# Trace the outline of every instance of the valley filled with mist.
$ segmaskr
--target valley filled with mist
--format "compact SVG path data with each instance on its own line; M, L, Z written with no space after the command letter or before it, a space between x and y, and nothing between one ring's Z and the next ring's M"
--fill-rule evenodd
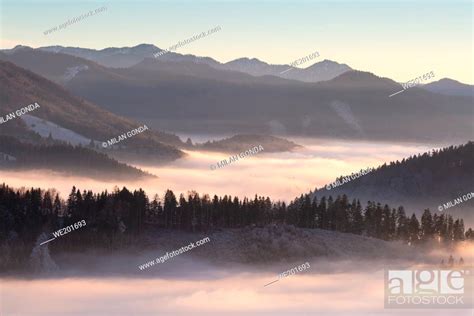
M474 87L472 83L472 5L463 2L409 3L383 2L327 3L319 1L191 2L115 2L94 10L89 3L29 3L0 0L0 316L196 315L297 316L439 315L470 316L474 305Z

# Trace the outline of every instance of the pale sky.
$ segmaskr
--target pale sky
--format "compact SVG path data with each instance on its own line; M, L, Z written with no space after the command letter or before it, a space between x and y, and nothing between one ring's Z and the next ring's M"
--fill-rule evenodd
M446 0L390 1L385 0L355 1L201 1L197 0L179 1L48 1L0 0L0 48L11 48L19 44L34 47L57 45L100 49L108 47L122 47L148 43L164 48L220 25L222 30L178 49L177 53L211 57L221 62L225 62L242 57L256 58L272 64L286 64L317 51L321 56L313 62L327 59L347 64L355 69L367 71L402 82L408 81L431 71L435 73L434 81L447 77L473 85L473 1ZM43 32L76 17L103 6L108 7L106 11L84 19L66 28L47 35Z

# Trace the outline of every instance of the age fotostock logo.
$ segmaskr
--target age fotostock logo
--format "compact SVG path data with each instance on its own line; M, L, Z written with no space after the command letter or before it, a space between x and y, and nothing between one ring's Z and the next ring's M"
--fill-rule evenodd
M446 269L427 269L401 270L385 270L385 308L472 308L473 304L473 289L472 268Z

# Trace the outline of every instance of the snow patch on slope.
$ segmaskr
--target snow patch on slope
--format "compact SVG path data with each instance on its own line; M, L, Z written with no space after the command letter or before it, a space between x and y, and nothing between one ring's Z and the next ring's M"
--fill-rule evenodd
M354 115L349 105L342 102L336 100L336 101L331 102L331 106L332 108L337 114L340 117L353 129L358 132L360 133L358 134L364 135L364 133L358 121Z
M10 155L5 153L0 152L0 161L16 161L16 157Z
M43 231L39 236L31 253L30 258L30 265L32 269L36 272L48 272L57 271L58 267L51 257L49 250L48 245L41 245L41 243L48 240L47 236Z
M68 129L62 127L51 122L31 115L26 114L21 117L26 124L29 128L43 137L47 138L50 134L53 139L67 142L73 145L88 145L91 140L75 132Z
M202 259L212 258L212 263L221 265L234 263L255 265L264 264L272 264L317 259L346 260L367 259L367 258L384 260L389 259L413 259L424 254L420 249L411 248L400 242L390 242L364 236L319 229L300 228L285 224L281 225L270 224L263 227L249 227L230 229L220 229L208 235L201 233L189 233L170 231L164 232L160 230L148 232L140 243L146 249L155 249L155 255L164 254L163 250L177 249L193 240L198 240L207 236L212 240L209 244L192 250L189 254L190 257Z
M78 73L84 70L88 70L90 68L86 65L78 65L80 66L68 67L65 73L62 78L64 82L67 82L74 78Z

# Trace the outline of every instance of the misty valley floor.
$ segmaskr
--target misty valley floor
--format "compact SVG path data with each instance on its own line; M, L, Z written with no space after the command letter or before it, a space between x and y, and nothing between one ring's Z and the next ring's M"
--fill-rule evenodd
M21 279L2 279L0 291L3 299L3 311L9 316L32 315L88 315L92 316L113 315L249 315L297 315L301 316L312 315L436 315L471 316L471 310L383 310L383 270L371 271L358 271L318 274L310 272L288 277L264 288L264 285L276 278L275 274L244 271L223 271L206 267L194 268L184 271L176 271L180 276L176 278L126 278L82 277L27 280ZM318 264L312 263L313 270L318 268ZM209 276L199 278L201 272Z
M304 146L304 149L291 153L273 153L269 154L264 151L223 168L215 170L210 170L210 165L230 157L230 154L199 151L188 151L188 156L166 165L146 166L137 166L157 176L159 178L139 181L99 181L84 177L66 177L62 175L40 170L26 173L10 172L0 169L0 176L4 182L14 187L21 187L27 182L29 186L44 187L44 176L48 177L48 187L55 187L63 196L68 195L73 185L81 189L97 191L111 190L116 186L120 188L124 186L130 189L143 188L151 197L154 193L162 195L167 188L179 193L195 190L200 193L252 197L256 194L268 196L276 200L290 201L302 193L334 181L336 177L371 167L376 167L384 163L403 158L442 146L438 145L431 146L409 143L377 143L322 139L288 139ZM204 142L201 135L189 136Z
M151 230L141 239L139 245L116 251L92 251L84 253L63 253L51 256L60 269L52 272L26 276L4 276L0 279L3 310L8 315L139 315L298 315L444 315L449 311L418 310L412 311L383 309L384 269L395 267L411 268L424 264L437 264L452 252L456 258L463 256L467 265L472 264L474 257L473 244L462 243L455 249L444 249L440 247L411 247L395 242L390 242L349 234L321 230L300 229L288 226L275 228L271 226L262 228L226 229L209 234L210 243L140 272L138 265L203 237L203 233L186 233L170 230ZM277 279L278 274L306 261L312 266L305 271L287 277L267 286L263 286ZM450 315L469 316L470 310L449 310ZM270 233L276 229L286 243L278 243L279 239ZM271 244L270 239L278 241Z

